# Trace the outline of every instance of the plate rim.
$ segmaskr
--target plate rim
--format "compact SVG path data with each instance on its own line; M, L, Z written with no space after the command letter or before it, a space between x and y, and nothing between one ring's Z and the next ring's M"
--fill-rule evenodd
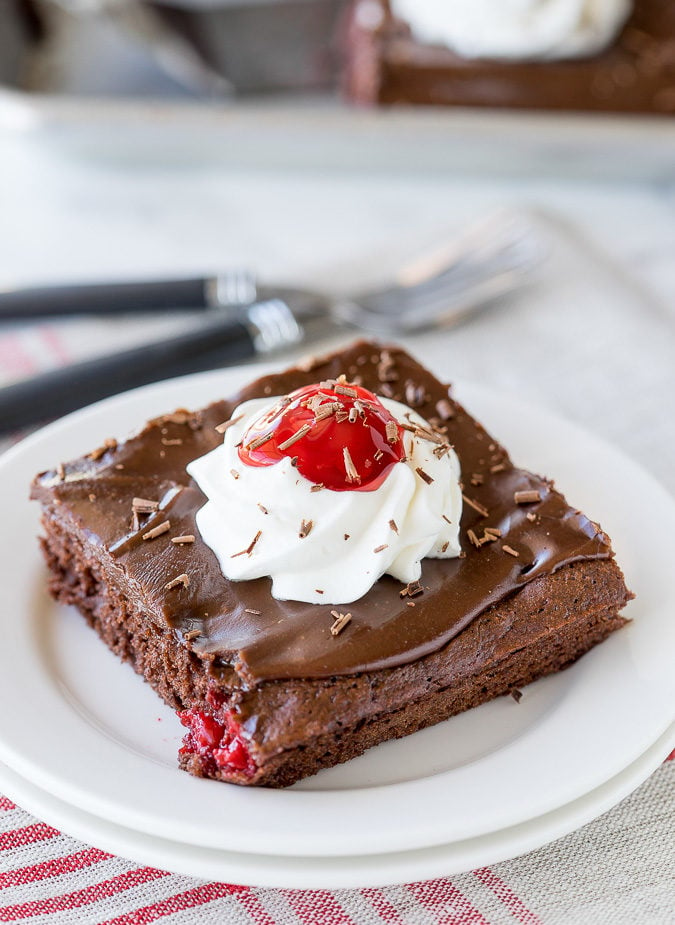
M101 412L111 408L124 412L130 404L135 403L140 395L150 403L157 398L163 400L166 392L192 384L196 385L196 392L205 387L209 389L225 375L226 380L243 376L252 373L262 375L269 366L264 367L241 366L228 369L196 374L175 380L170 380L112 397L75 413L48 426L11 449L0 458L0 469L6 465L8 460L11 464L16 458L20 459L25 453L29 453L35 448L41 448L44 443L49 443L54 437L73 428L77 428L100 416ZM4 742L0 740L0 757L13 767L19 768L31 779L35 779L35 769L18 756L7 750ZM565 426L588 438L605 451L617 452L612 446L585 432L576 425L568 423L551 412L544 409L537 409L538 414L543 414L555 423L564 422ZM494 390L479 385L462 382L457 389L460 399L464 400L464 391L475 393L472 399L482 391L484 395L495 396ZM626 457L622 457L624 462L650 480L660 492L669 497L656 481ZM298 845L291 838L287 843L286 854L298 854ZM201 837L198 832L192 832L189 838L184 831L182 837L199 845ZM385 785L383 789L394 787L402 788L404 793L410 790L406 783L420 784L418 780L401 784ZM317 802L322 792L318 796L310 791L303 791L307 803ZM641 754L650 743L641 742L631 755L631 760L636 757L636 753ZM351 853L334 844L329 856ZM118 808L109 805L107 811L111 819L119 819ZM45 774L37 774L37 785L47 788ZM380 849L375 847L382 842L381 838L370 843L370 852L377 853ZM242 851L257 853L252 843L247 846L237 846ZM520 405L531 408L536 408L529 400L519 400ZM77 805L81 805L81 799L71 791L70 796ZM85 811L91 811L93 807L86 800L82 806ZM401 846L389 843L388 851L395 851ZM539 807L532 810L532 817L540 815ZM665 719L658 733L662 733L667 724ZM509 824L502 819L498 829ZM130 826L139 827L137 818ZM370 796L373 792L372 788L367 791ZM599 786L601 782L596 780L595 784ZM609 640L605 645L609 645L613 641ZM222 386L225 390L231 386ZM423 838L429 838L428 832ZM221 843L220 847L229 847ZM670 715L668 722L673 719ZM420 844L413 847L424 846Z
M72 806L24 779L0 762L0 787L26 811L73 837L136 863L150 865L180 875L223 880L243 884L242 871L251 871L255 880L246 878L244 885L255 888L318 889L349 889L378 888L441 876L452 876L481 867L515 859L564 837L596 819L628 797L662 765L675 746L675 727L675 722L647 751L617 775L583 796L548 813L508 828L459 842L396 853L335 858L254 855L198 847L134 831ZM378 880L372 880L370 872L376 867ZM406 866L411 863L416 866L410 875ZM166 861L170 855L175 860L167 866ZM240 866L228 870L233 861Z

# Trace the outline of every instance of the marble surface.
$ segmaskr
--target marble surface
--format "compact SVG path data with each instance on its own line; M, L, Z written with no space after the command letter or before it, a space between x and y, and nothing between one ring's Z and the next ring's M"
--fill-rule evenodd
M158 147L156 158L142 157L94 157L65 151L58 138L7 131L0 133L0 285L199 272L240 265L255 268L266 279L342 291L383 280L406 259L447 238L472 219L503 206L526 211L538 221L549 242L550 258L530 288L456 329L419 334L409 340L410 349L444 369L447 378L477 380L529 398L595 430L645 466L673 491L675 480L675 182L650 178L606 182L539 175L500 176L497 149L492 172L387 170L367 161L359 170L292 165L275 168L273 153L264 168L214 162L208 158L171 162ZM66 321L48 326L57 333L61 352L27 325L11 325L0 331L3 381L18 377L30 367L16 358L22 353L41 368L156 336L190 322L181 316L161 320ZM337 331L309 347L316 349L352 338L352 331Z

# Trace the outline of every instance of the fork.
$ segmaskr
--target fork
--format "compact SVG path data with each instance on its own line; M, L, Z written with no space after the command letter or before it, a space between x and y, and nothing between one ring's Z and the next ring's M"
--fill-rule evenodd
M471 228L448 245L403 266L392 285L339 299L301 289L258 287L244 270L211 278L210 303L219 307L205 311L199 325L175 337L141 345L125 351L57 369L0 389L0 433L6 433L72 411L92 402L126 390L174 376L220 367L296 345L305 337L311 322L319 320L321 334L327 334L326 322L353 325L376 334L399 335L434 325L455 323L527 281L545 253L541 238L522 215L501 213ZM91 297L105 298L104 287L86 287ZM31 318L40 313L33 289ZM164 283L124 285L161 287Z

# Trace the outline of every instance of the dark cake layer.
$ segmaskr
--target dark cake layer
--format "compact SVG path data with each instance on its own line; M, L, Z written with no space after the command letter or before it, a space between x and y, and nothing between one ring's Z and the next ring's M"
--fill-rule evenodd
M361 343L335 356L255 382L232 402L221 402L197 414L182 412L159 419L126 444L110 446L38 478L33 493L43 503L44 542L54 597L78 607L111 649L134 666L173 708L190 710L184 718L190 729L180 762L193 773L239 782L281 786L360 753L372 744L413 731L563 667L625 622L617 613L629 597L606 536L582 514L570 507L548 482L514 467L505 452L459 405L447 399L447 389L404 352ZM349 607L354 620L337 638L330 634L332 608L276 601L269 595L269 580L228 583L194 526L194 515L205 499L185 474L185 464L222 440L212 427L227 419L240 399L286 391L344 373L374 390L404 400L446 428L459 456L467 485L461 533L464 559L423 561L423 594L406 600L399 583L385 577L364 598ZM160 500L161 509L130 529L133 497ZM540 491L540 502L515 503L514 490ZM499 541L479 542L485 525L502 530ZM170 538L188 533L196 534L195 544L177 547ZM168 521L171 527L152 540L141 539L156 525ZM165 587L180 572L190 575L189 586Z
M406 24L392 16L388 0L355 0L349 23L345 82L347 95L358 102L388 104L404 103L438 105L657 113L675 113L675 5L669 0L636 0L634 12L614 44L600 54L585 59L512 62L466 59L441 46L423 44L415 40ZM360 14L360 8L368 5L368 15Z

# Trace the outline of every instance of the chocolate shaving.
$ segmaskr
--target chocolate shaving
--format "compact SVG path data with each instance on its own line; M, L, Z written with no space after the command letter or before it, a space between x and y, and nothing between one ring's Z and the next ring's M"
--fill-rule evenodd
M299 537L303 538L307 537L310 533L313 527L313 521L303 519L301 522L301 526L299 532Z
M338 383L333 388L334 393L343 395L347 397L356 398L358 397L358 393L356 389L352 387Z
M104 441L103 445L92 451L89 455L93 461L98 461L107 451L116 449L117 445L117 441L113 438L109 438Z
M195 542L195 535L191 534L187 534L174 537L171 540L172 543L178 545L183 545L190 544Z
M296 432L280 444L279 443L278 449L282 451L288 448L301 439L311 430L311 424L306 423L299 428Z
M148 514L157 511L159 507L159 502L138 497L134 497L132 500L132 511L133 511L139 514Z
M344 540L346 541L350 538L350 534L345 533L344 536Z
M523 490L514 492L514 502L517 504L524 504L535 503L541 501L541 494L539 490Z
M441 549L441 553L445 553L446 552L449 545L449 542L447 541L442 545Z
M315 419L318 422L336 413L343 406L338 402L331 402L329 403L325 403L314 409Z
M441 514L442 518L449 524L452 525L452 521L444 514Z
M419 407L425 403L426 399L426 393L424 387L421 385L417 385L411 381L407 381L405 388L405 397L406 403L411 407Z
M341 632L342 632L352 619L351 613L342 613L332 610L330 615L334 617L334 622L330 629L331 635L336 636Z
M232 426L241 420L244 416L243 412L236 417L222 423L218 425L214 428L219 434L223 434Z
M506 470L506 465L503 463L499 463L490 467L490 473L495 474L502 471Z
M529 511L531 512L526 513L526 519L531 522L535 522L537 519L537 515L535 512Z
M484 476L480 473L472 473L470 481L472 486L476 487L482 485L484 481Z
M164 423L173 423L181 425L188 423L193 418L193 413L185 409L177 409L175 412L163 415L159 420Z
M230 471L230 473L235 480L239 479L240 478L240 474L239 473L236 469L232 468Z
M90 502L95 502L96 500L96 495L93 493L89 493L88 498Z
M379 449L375 452L373 457L375 461L379 461L382 458L384 454L383 454L382 450Z
M438 401L435 406L439 417L444 421L450 420L455 416L455 412L449 400L444 398Z
M469 528L467 531L467 535L469 540L476 548L480 548L483 544L476 534L474 530Z
M162 535L170 530L171 526L170 521L167 520L151 529L142 535L142 540L152 540Z
M373 550L374 553L378 553L383 551L388 548L388 544L385 543L378 546Z
M415 471L427 484L431 484L434 482L434 478L427 473L420 467L416 467Z
M389 526L397 535L399 532L398 527L394 519L390 519L389 522Z
M310 491L313 492L317 492L321 490L325 487L323 483L316 483L311 486Z
M261 512L265 515L268 515L269 513L268 509L263 505L261 503L257 503L257 506Z
M162 438L161 443L165 446L182 445L183 441L181 438L177 438L173 439Z
M406 597L416 597L423 593L424 589L419 580L414 580L416 581L409 582L408 585L399 592L399 596L402 598Z
M516 703L520 703L523 696L523 692L516 688L512 688L510 692L511 697L513 698Z
M269 431L261 435L260 435L246 445L246 449L250 451L258 448L267 442L271 439L273 435L273 431Z
M254 615L261 615L262 611L254 608L245 608L243 612L248 613Z
M444 442L435 447L432 452L435 457L439 459L443 457L448 454L451 448L450 444Z
M489 512L487 508L486 508L479 502L473 499L462 493L462 497L465 503L467 504L483 517L488 516Z
M386 422L385 431L386 438L389 443L396 443L399 439L398 424L394 421L390 420Z
M357 419L358 415L356 407L352 406L349 410L348 415L348 419L350 423L355 423Z
M262 531L258 531L253 539L247 548L239 552L232 555L231 558L234 558L243 555L251 555L254 548L260 538L262 534Z
M502 533L500 529L493 527L485 527L483 533L498 538L502 536Z
M361 478L354 464L350 453L348 447L343 447L343 456L347 482L349 483L360 482Z
M197 638L203 635L202 630L198 629L193 629L187 632L186 632L184 637L186 641L192 641Z
M502 547L503 551L510 555L514 557L519 557L519 553L516 550L509 546L503 543Z
M64 464L60 462L57 467L57 474L58 478L61 482L65 481L66 476Z
M180 586L188 587L189 583L189 577L186 573L182 573L169 581L164 586L164 590L170 590Z

